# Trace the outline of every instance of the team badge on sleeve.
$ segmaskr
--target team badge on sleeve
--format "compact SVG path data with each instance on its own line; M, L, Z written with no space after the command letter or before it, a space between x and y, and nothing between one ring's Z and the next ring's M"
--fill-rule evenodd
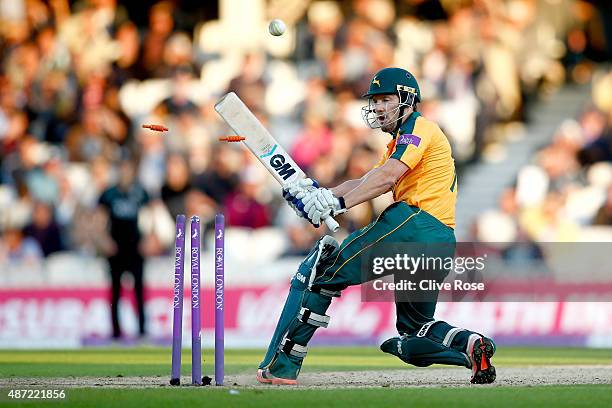
M399 145L413 145L417 147L420 145L421 139L420 137L412 134L403 134L399 136L399 137L396 144Z

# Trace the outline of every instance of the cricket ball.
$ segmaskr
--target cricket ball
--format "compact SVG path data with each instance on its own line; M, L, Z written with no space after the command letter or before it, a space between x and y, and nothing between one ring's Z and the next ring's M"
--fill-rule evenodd
M274 36L278 36L282 35L285 31L286 30L286 26L284 22L279 19L275 19L270 22L270 23L268 28L270 33Z

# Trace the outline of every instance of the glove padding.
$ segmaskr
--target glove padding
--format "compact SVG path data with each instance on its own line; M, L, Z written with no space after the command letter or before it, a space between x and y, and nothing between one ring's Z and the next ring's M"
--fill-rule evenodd
M308 192L302 199L302 203L304 204L304 210L307 214L307 218L314 224L318 224L329 216L335 216L343 213L347 211L347 209L342 207L340 200L327 188L320 188L316 190Z
M300 179L284 184L282 190L283 198L287 201L289 205L299 217L307 219L311 221L308 217L308 215L304 210L304 205L301 198L305 197L309 192L317 191L318 185L316 181L309 178L303 178L305 179ZM313 223L314 227L319 227L319 223Z
M282 189L283 193L283 197L288 201L292 201L296 198L300 199L304 197L307 192L315 190L319 187L317 182L309 178L303 178L284 184ZM289 197L294 197L290 199Z

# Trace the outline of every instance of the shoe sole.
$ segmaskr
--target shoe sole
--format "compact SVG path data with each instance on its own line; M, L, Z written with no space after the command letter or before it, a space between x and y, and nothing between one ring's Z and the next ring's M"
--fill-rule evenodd
M258 382L265 384L271 384L273 380L263 377L263 371L262 369L258 369L257 374L257 378Z
M264 377L263 370L258 368L257 377L258 382L265 384L280 385L297 385L297 380L285 379L272 376L272 378L268 378ZM267 374L270 375L272 374Z
M489 384L495 381L496 377L496 371L490 360L494 354L495 350L491 341L482 337L474 341L472 348L471 357L473 368L472 366L473 373L470 382L473 384Z

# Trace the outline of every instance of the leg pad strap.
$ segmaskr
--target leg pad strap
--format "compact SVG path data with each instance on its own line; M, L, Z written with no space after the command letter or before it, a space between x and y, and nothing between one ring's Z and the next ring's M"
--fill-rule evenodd
M453 345L453 341L456 339L460 340L465 337L471 332L465 329L452 326L447 323L447 322L439 320L433 320L423 325L420 330L416 333L416 337L421 338L428 338L441 344L446 347L454 347L460 351L461 351L465 348L457 345L458 344Z
M443 346L450 347L456 335L466 330L464 329L455 327L448 331L444 338L442 342Z
M298 320L304 323L307 323L313 326L321 327L325 328L329 325L330 317L325 315L318 314L305 307L301 307L298 317Z
M342 292L338 291L333 291L321 288L322 287L311 287L309 290L314 293L317 293L323 296L330 297L330 298L335 297L340 297Z
M286 337L280 343L279 351L289 355L300 358L303 358L307 355L308 347L296 343L292 340Z

